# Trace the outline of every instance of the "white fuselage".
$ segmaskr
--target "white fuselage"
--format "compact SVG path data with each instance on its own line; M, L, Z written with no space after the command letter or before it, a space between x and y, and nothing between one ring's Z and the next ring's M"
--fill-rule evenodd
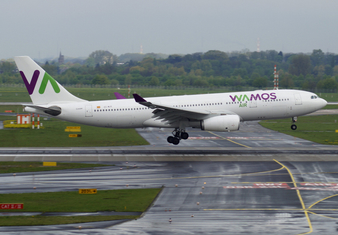
M206 111L211 113L232 112L240 116L241 121L258 120L284 118L304 115L315 111L325 106L327 101L317 97L314 93L297 90L258 90L260 91L220 93L212 94L192 95L174 96L150 98L145 98L150 102L163 105L187 110L202 111ZM160 122L154 124L146 121L152 119L153 113L153 109L144 106L138 103L133 99L120 99L118 100L92 101L65 103L61 104L51 104L61 107L62 112L56 118L78 123L95 126L115 128L137 128L153 126L158 127L174 127Z

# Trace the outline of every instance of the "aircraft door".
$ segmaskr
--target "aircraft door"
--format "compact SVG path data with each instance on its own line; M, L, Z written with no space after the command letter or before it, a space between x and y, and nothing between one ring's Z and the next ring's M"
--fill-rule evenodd
M93 117L92 106L90 105L86 105L85 108L85 117Z
M301 97L299 93L295 93L294 95L295 101L295 105L302 105L302 101Z

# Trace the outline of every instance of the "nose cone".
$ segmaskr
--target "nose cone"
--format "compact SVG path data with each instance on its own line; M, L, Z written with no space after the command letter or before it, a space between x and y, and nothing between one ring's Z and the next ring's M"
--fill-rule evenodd
M322 108L326 106L327 105L327 101L321 98L317 99L319 100L320 108Z

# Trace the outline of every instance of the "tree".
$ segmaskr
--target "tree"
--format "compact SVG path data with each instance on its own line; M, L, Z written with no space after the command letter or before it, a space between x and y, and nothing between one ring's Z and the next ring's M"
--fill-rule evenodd
M299 76L300 74L305 75L310 73L311 71L311 61L309 56L303 54L299 54L292 57L292 60L289 68L289 72L290 74Z
M5 62L1 62L0 65L0 73L12 73L16 68L16 67L14 63L3 61Z
M152 86L158 86L160 82L158 78L153 76L149 82L149 85Z
M216 50L211 50L207 52L203 55L203 59L208 60L212 60L227 61L229 59L227 54L224 52Z
M106 85L110 83L109 80L106 75L96 75L92 81L92 84L99 85Z
M333 76L337 76L338 74L338 65L336 65L335 67L334 65L333 72Z
M105 63L113 64L114 60L114 55L108 51L98 50L93 52L92 52L87 60L89 59L91 65L93 61L95 65L97 64L102 65L107 64Z
M41 67L49 74L49 75L54 76L58 74L58 67L55 65L47 63L49 62L47 61L44 66Z
M255 87L261 88L266 87L268 83L268 79L265 77L258 77L254 79L252 85Z
M319 66L315 66L314 70L313 68L313 73L317 76L321 78L322 77L324 76L325 72L325 66L323 65L317 65Z
M337 89L338 85L338 84L335 79L334 77L329 77L331 78L327 78L318 82L317 87L321 89L332 90Z
M286 73L284 73L282 78L279 83L280 86L284 88L291 88L295 85L294 84L293 80L290 74Z
M325 54L321 51L323 50L319 49L317 50L313 50L313 53L311 55L311 59L314 66L323 64L324 62Z
M128 74L125 79L125 85L131 85L132 77L132 75Z
M173 63L171 64L177 63L182 61L182 56L175 54L174 55L170 55L166 61L169 63Z

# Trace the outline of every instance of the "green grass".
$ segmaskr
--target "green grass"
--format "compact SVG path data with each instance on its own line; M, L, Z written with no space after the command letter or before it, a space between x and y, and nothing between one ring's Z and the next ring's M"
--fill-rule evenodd
M329 102L337 102L338 100L338 93L318 93L319 97L323 98L324 99Z
M1 89L0 87L0 102L31 102L29 95L26 89L27 88L22 87L10 88L6 88L2 87Z
M16 194L0 194L0 199L1 203L24 203L24 209L20 210L20 212L90 212L107 211L126 212L124 211L133 212L142 212L146 210L154 199L161 189L157 188L153 188L151 189L133 189L111 190L98 190L97 194L81 194L77 191L63 192L30 193ZM14 211L12 210L0 210L3 212Z
M290 127L292 123L290 118L286 119L270 120L261 121L260 124L264 127L283 133L300 138L312 141L318 143L323 144L338 145L338 134L334 131L338 129L338 115L325 115L321 116L306 116L298 117L297 126L297 130L293 131Z
M7 110L11 110L15 112L13 113L23 113L23 106L21 105L0 105L0 113L4 113Z
M326 106L321 109L338 109L338 105L326 105Z
M66 192L29 193L19 194L0 194L0 199L1 203L24 203L24 209L15 211L26 212L92 212L105 211L128 212L144 212L156 197L161 190L158 188L154 188L150 189L134 189L112 190L98 190L97 194L79 194L78 191ZM0 226L12 226L35 225L65 224L112 220L123 219L135 219L140 216L53 216L40 216L10 216L0 217ZM13 210L0 210L2 212L13 212Z
M119 129L103 128L81 125L81 131L82 137L74 138L69 138L68 136L71 132L65 132L66 126L79 126L79 124L62 121L56 119L52 119L47 121L42 120L44 128L39 130L25 129L4 129L0 130L0 147L79 147L102 146L121 146L144 145L148 145L148 142L141 137L136 131L135 129ZM6 120L12 120L16 117L6 117Z
M66 224L81 223L90 222L105 221L130 219L136 219L140 216L66 216L68 217L60 216L42 216L0 216L0 226L34 226L47 225Z
M43 162L0 162L0 174L5 173L12 173L29 172L48 171L59 170L72 169L87 168L91 169L95 167L107 166L108 165L98 164L74 163L57 163L57 166L43 166Z

